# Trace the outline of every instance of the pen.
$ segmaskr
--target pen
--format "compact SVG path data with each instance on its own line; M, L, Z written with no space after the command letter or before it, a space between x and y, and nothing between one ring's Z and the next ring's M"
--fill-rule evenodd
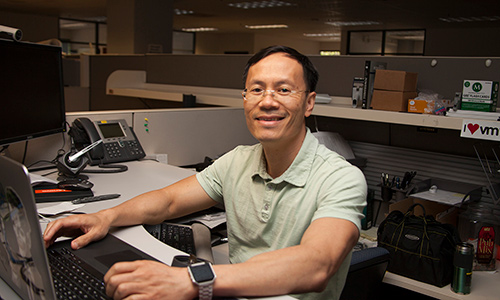
M117 198L121 196L120 194L106 194L102 195L89 197L86 197L75 199L71 201L74 204L78 204L92 202L104 200L107 200Z

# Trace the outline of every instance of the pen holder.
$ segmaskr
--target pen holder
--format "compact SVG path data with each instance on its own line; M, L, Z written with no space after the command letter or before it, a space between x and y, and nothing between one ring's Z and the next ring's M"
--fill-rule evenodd
M395 201L399 201L403 200L407 198L407 190L395 189L393 189L395 200Z
M391 187L387 186L381 186L381 197L383 201L390 201L392 199L393 195L393 191Z

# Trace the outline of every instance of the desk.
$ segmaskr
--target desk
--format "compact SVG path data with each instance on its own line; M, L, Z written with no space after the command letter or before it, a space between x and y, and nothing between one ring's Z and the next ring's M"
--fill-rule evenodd
M451 291L450 284L441 288L421 282L399 275L387 271L382 282L397 286L429 296L442 300L462 299L475 300L489 300L494 298L500 294L500 272L478 272L473 272L472 279L471 294L467 295L460 295ZM367 236L372 237L376 237L378 227L372 227L372 228L362 232ZM371 242L367 240L362 242L368 243L369 247L376 246L376 242ZM497 270L500 270L500 263L497 259Z
M122 194L120 198L98 202L88 203L77 211L91 213L115 206L145 192L164 187L196 173L195 171L172 166L152 161L145 160L124 163L120 163L128 166L128 171L120 173L107 174L105 173L97 173L87 174L90 181L95 184L92 189L95 195L114 193ZM173 256L186 254L159 241L149 234L141 225L123 228L113 228L110 233L125 241L133 246L163 262L170 266ZM20 299L8 286L4 281L0 279L0 297L4 299ZM225 263L228 261L227 256L227 247L222 246L214 248L214 257L217 257L216 263ZM294 298L287 296L278 296L276 297L270 297L258 298L264 300L285 300ZM36 204L38 208L54 205L58 203L42 203ZM55 179L57 175L53 174L47 177ZM47 224L42 221L42 231ZM38 172L42 174L45 172Z
M442 300L462 299L475 300L490 300L499 297L500 293L500 272L493 273L491 272L484 272L474 271L472 277L471 293L467 295L460 295L451 291L450 284L441 288L389 272L386 272L383 282L401 287ZM500 270L500 264L497 260L497 270Z

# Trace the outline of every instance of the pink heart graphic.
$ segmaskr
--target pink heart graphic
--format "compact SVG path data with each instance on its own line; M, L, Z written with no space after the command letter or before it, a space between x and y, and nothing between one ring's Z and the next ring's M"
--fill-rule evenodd
M471 133L472 134L476 133L474 132L477 131L479 129L479 125L478 124L474 124L470 123L467 126L467 127Z

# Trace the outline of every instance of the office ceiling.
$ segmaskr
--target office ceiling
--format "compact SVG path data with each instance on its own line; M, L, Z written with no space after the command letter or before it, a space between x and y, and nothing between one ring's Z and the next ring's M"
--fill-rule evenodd
M359 24L348 28L352 30L361 29L400 29L458 27L500 27L500 6L497 0L416 0L412 1L400 0L320 0L314 1L296 0L173 0L174 10L188 14L174 14L174 30L181 30L185 28L211 27L222 33L247 32L257 32L265 34L280 35L287 37L304 38L325 41L338 40L341 28L350 24ZM0 9L16 12L52 15L77 19L106 20L106 0L0 0ZM245 25L270 25L272 24L284 24L289 28L251 30ZM307 37L303 34L320 36Z

